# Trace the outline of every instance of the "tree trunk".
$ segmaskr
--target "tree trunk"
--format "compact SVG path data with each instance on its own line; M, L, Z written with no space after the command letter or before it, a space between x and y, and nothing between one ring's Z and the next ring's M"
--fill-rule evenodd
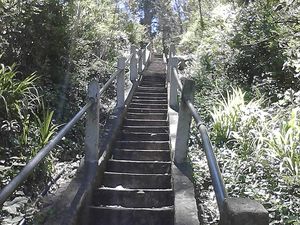
M176 5L178 18L179 22L180 34L183 34L184 33L183 26L182 16L183 17L181 10L181 6L179 2L179 0L176 0L175 3Z
M204 28L204 24L202 10L202 5L201 0L198 0L199 6L199 12L200 18L201 28L203 29Z
M152 33L152 23L153 17L154 15L152 6L151 1L152 0L145 0L144 3L143 7L144 17L142 21L142 24L146 26L147 26L147 32L149 37L151 37Z

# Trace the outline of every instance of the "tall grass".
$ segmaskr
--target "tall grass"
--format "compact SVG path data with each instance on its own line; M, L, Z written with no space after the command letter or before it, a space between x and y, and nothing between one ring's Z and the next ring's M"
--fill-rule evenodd
M2 101L3 105L0 109L0 119L9 119L16 116L15 114L23 119L23 110L34 110L39 104L40 98L37 90L34 84L37 79L37 76L33 74L30 75L23 80L18 80L17 77L18 72L15 69L15 65L11 66L11 67L1 64L0 69L0 102Z
M261 143L261 138L257 130L264 130L260 127L260 123L265 121L265 113L261 109L261 105L263 102L263 98L261 97L253 100L249 102L246 102L245 97L245 93L241 89L237 88L232 88L231 91L227 91L226 97L221 95L222 99L217 101L211 112L213 123L212 127L213 133L212 133L215 143L219 145L228 144L238 144L241 152L245 153L249 153L251 148L253 148Z
M281 103L277 102L266 106L262 97L248 101L245 100L245 93L238 88L232 90L227 92L227 96L216 102L211 113L213 119L211 132L213 142L216 146L218 157L222 166L223 175L230 196L235 197L248 197L253 198L261 202L268 209L272 223L277 225L282 224L297 225L300 221L298 216L300 208L299 199L299 194L300 176L299 170L300 166L300 107L289 100Z
M240 113L245 104L244 97L244 93L239 89L232 89L232 95L227 90L227 97L222 95L222 99L217 101L216 105L212 109L211 115L214 122L213 127L214 136L216 143L221 144L229 140L232 132L237 131L237 125Z
M269 155L281 163L280 164L280 168L281 172L285 169L291 175L299 176L300 158L300 108L296 107L291 110L290 116L287 120L282 122L278 128L271 130L269 137L267 139L267 147Z
M6 184L14 176L15 176L26 162L36 155L37 151L39 150L47 143L57 130L58 126L52 123L53 112L44 107L43 101L35 85L38 77L33 73L22 80L18 79L19 75L14 65L10 67L1 64L0 69L0 152L1 160L0 165L3 170L0 176L0 187ZM29 186L35 186L41 183L46 182L49 177L52 167L52 163L50 159L46 159L39 168L37 168L27 184ZM41 177L45 178L44 182Z
M238 88L233 88L231 92L227 91L227 97L222 96L222 100L218 100L211 113L213 119L212 130L213 141L220 146L225 144L235 149L237 154L244 159L252 155L255 155L261 158L268 157L280 164L280 171L290 176L299 176L300 158L300 111L299 107L291 107L291 109L279 110L270 112L262 107L264 101L262 97L246 102L245 99L245 93ZM288 118L285 114L290 110L290 115Z

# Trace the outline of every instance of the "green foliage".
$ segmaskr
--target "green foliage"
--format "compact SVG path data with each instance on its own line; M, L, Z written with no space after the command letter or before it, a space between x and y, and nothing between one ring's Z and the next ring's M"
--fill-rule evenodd
M222 167L221 168L229 195L233 197L248 197L256 199L262 203L269 211L272 224L296 224L300 222L297 218L297 212L300 208L297 188L300 184L299 169L300 163L299 159L300 153L299 118L300 120L299 107L293 103L300 101L298 93L294 93L290 99L290 93L286 92L279 104L275 103L268 105L262 97L257 98L250 101L245 100L246 93L237 88L233 88L232 91L228 91L226 98L220 94L215 96L215 100L210 102L212 108L211 135L219 163ZM201 154L197 151L198 157L201 158Z
M187 53L194 52L194 61L187 71L196 80L197 90L195 102L199 105L201 115L209 126L214 147L230 197L247 197L261 201L269 212L271 224L300 224L298 213L300 209L299 200L299 186L300 182L299 171L299 102L299 83L298 70L299 58L298 54L300 43L296 37L299 29L299 3L295 1L286 1L257 1L247 4L242 3L234 6L230 4L220 4L204 17L205 25L203 30L200 23L194 19L189 20L188 32L184 34L181 43L181 51ZM196 147L192 147L191 158L193 162L199 193L207 193L207 197L200 196L210 203L200 202L205 209L203 213L203 219L217 216L212 207L208 207L212 204L208 186L209 175L203 159L204 155ZM194 137L190 139L195 142Z
M66 55L66 51L68 48L68 35L66 32L66 26L68 22L67 13L63 12L64 6L61 2L55 0L39 1L23 1L21 2L13 0L14 1L2 1L3 5L0 9L0 20L1 28L0 37L1 43L0 43L3 55L3 62L9 65L16 61L20 66L20 70L26 74L31 73L34 71L39 71L40 76L44 76L44 79L39 81L42 82L47 79L49 79L57 83L63 78L62 73L64 65L62 60Z
M0 141L1 146L5 146L10 147L13 143L16 133L20 131L21 128L20 123L24 116L28 111L32 111L36 110L36 108L40 101L39 96L37 90L33 84L37 77L35 75L31 75L21 81L16 80L17 73L14 68L14 66L10 67L6 67L2 63L0 73L0 102L1 100L0 115L1 128L0 132L1 136Z
M101 84L106 82L115 68L116 59L121 55L128 55L130 44L137 44L144 39L144 27L125 10L121 6L120 2L111 0L97 1L88 0L64 1L55 0L35 1L22 1L13 0L0 2L0 47L2 55L1 59L5 65L17 64L19 72L15 71L15 66L9 67L1 65L0 74L0 189L5 185L22 169L25 164L37 154L40 149L46 145L56 132L58 127L53 121L67 121L85 103L87 83L93 78L97 78ZM57 147L60 151L49 155L34 171L17 193L7 203L0 216L4 214L8 217L2 221L8 223L16 223L22 219L28 200L28 196L32 197L36 196L50 179L53 171L53 163L57 160L77 160L82 155L83 131L83 123L68 134L65 140ZM110 104L114 97L113 87L102 101L102 107L101 120L105 120ZM39 88L34 85L43 86L43 98L38 92ZM46 105L56 109L54 112L44 106L43 99L47 100Z
M196 51L199 43L199 34L201 34L200 30L199 32L200 27L199 22L200 21L196 20L194 22L190 24L187 31L183 36L181 40L180 45L181 51Z
M290 60L285 53L289 37L286 36L286 32L296 33L288 24L282 25L289 15L280 14L274 7L281 7L283 6L277 4L263 1L258 1L250 5L239 10L236 18L234 35L230 43L231 48L233 48L236 53L234 59L233 64L229 66L227 72L228 76L243 83L252 84L265 83L263 90L271 95L273 95L282 89L289 88L299 81L294 77L295 71L285 69L283 65ZM286 10L290 9L284 6ZM272 85L269 84L271 81Z
M231 133L237 131L237 127L239 118L239 115L245 106L244 95L240 89L232 89L232 95L227 90L227 100L223 96L223 100L218 101L217 105L213 107L212 117L213 121L213 125L214 137L215 142L220 144L221 141L228 141L231 135Z
M33 74L21 81L16 81L16 77L17 73L14 65L11 67L7 67L1 64L0 75L0 98L4 107L0 112L0 116L1 120L9 120L17 114L22 117L22 109L27 105L31 107L39 101L36 88L33 86L33 82L38 78Z
M257 1L242 7L234 7L230 4L217 4L204 19L207 25L202 29L199 21L194 19L190 20L188 30L183 36L180 49L184 52L194 52L196 49L196 60L200 63L204 74L212 73L216 76L226 76L232 81L237 82L249 89L253 87L259 88L265 95L270 96L276 101L276 94L295 86L299 87L299 49L300 43L296 33L299 31L299 14L296 9L299 8L299 3L295 1Z
M56 132L58 128L58 126L52 124L53 111L50 111L46 109L43 109L43 112L41 120L37 115L36 117L38 130L39 136L38 134L39 140L39 147L43 147L49 142L51 138Z
M66 78L61 86L58 109L59 119L67 119L78 109L80 104L85 98L87 84L91 79L96 78L102 85L106 82L114 71L117 58L121 55L128 55L128 52L130 44L137 44L143 37L143 31L144 27L140 25L128 15L128 13L121 10L116 2L111 0L99 1L85 0L83 1L79 0L73 2L69 7L70 14L69 23L67 29L71 40L69 54L67 61L68 66L66 72ZM114 92L110 89L104 101L110 100L114 98Z
M299 143L300 137L300 122L299 107L297 107L292 109L290 117L287 121L283 121L280 127L272 131L270 137L268 137L267 142L270 155L280 163L280 169L282 173L286 169L290 175L299 176L300 158L300 147Z
M134 44L138 44L139 43L143 40L143 36L144 28L143 26L132 21L129 21L127 25L126 23L125 31L128 37L129 42Z
M37 79L37 75L32 75L28 76L22 80L17 79L18 72L13 67L7 67L2 64L0 72L0 93L1 99L4 104L0 104L0 120L1 128L0 132L1 136L0 143L0 158L1 156L0 166L1 170L0 183L1 188L10 181L30 159L36 155L37 151L41 149L50 139L58 128L52 122L53 113L44 107L42 107L43 101L36 88L35 83ZM41 187L43 182L49 181L52 165L52 161L48 158L38 167L23 188L28 192L32 193ZM44 177L42 182L40 177Z

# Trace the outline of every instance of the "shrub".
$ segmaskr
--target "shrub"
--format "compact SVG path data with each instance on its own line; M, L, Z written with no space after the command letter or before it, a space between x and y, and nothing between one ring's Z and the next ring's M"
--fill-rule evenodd
M18 72L16 71L14 66L10 67L6 67L2 63L0 73L0 100L4 104L0 104L0 118L1 128L0 132L1 136L0 143L1 168L2 172L0 178L0 186L2 187L9 182L12 177L16 175L25 164L29 160L36 155L37 151L41 149L49 140L56 130L57 126L53 125L52 120L53 111L51 112L43 106L43 101L34 84L37 78L35 75L30 75L26 78L22 80L18 80L17 77ZM47 160L34 171L38 175L31 184L27 183L30 188L27 190L33 190L41 184L47 182L50 176L52 162ZM39 178L44 176L44 181Z
M225 179L230 196L248 197L256 199L262 202L269 211L274 224L297 224L298 220L296 219L295 208L299 209L299 199L294 202L287 203L285 199L297 199L297 192L294 188L300 185L299 168L300 164L299 159L300 154L299 150L300 146L299 125L299 108L292 105L289 107L281 107L275 108L274 104L264 108L262 98L246 102L244 98L246 94L239 89L233 89L232 93L228 93L227 98L217 102L212 113L213 120L212 129L212 134L214 143L220 145L217 149ZM288 192L278 187L283 187L289 190Z
M282 122L280 125L271 131L269 136L267 139L267 146L268 152L280 165L280 171L286 170L285 173L291 176L299 177L300 157L300 108L298 107L292 109L290 116L287 120Z

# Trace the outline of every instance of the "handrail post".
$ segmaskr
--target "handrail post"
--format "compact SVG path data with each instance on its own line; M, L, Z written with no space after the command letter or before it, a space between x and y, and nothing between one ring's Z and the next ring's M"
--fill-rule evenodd
M171 58L173 58L174 57L176 53L175 46L176 45L172 44L171 43L168 56L169 58L168 57L167 72L167 82L169 82L171 78L170 79L171 75Z
M148 56L147 63L149 63L152 59L152 52L153 46L153 42L152 39L148 47L148 53L149 51Z
M144 69L146 67L147 63L147 52L148 50L146 46L143 52L143 57L142 55L143 59L143 63Z
M269 223L269 217L268 212L264 207L264 206L254 200L250 199L242 198L227 198L224 202L224 207L222 211L220 213L220 220L219 225L239 225L243 224L260 225L268 225Z
M124 105L125 99L125 73L126 59L125 57L121 57L117 59L119 60L118 61L117 66L119 71L120 71L117 77L117 107L121 107Z
M180 105L179 112L177 128L176 140L175 147L175 154L174 158L176 163L184 163L186 160L188 149L188 143L190 135L190 126L192 118L192 115L186 103L185 104L185 100L190 100L193 104L194 96L194 81L186 78L182 78L183 83L183 87Z
M170 107L176 111L178 111L178 107L177 90L178 85L177 84L174 71L175 69L177 72L178 59L173 57L169 59L170 61L170 75L171 73L170 80L170 97L169 101Z
M138 54L138 72L141 73L142 73L143 69L143 60L142 53L142 49L139 49Z
M89 83L87 96L89 99L93 99L93 104L88 108L87 113L86 119L85 138L85 157L84 159L87 170L87 174L89 174L91 169L97 165L98 158L99 136L99 115L100 101L99 90L100 90L98 81L94 80Z
M137 62L138 64L137 55L137 50L136 46L133 46L132 44L131 49L131 54L132 56L130 62L130 80L132 83L136 81L137 81L138 77L138 75L137 77L138 73Z

